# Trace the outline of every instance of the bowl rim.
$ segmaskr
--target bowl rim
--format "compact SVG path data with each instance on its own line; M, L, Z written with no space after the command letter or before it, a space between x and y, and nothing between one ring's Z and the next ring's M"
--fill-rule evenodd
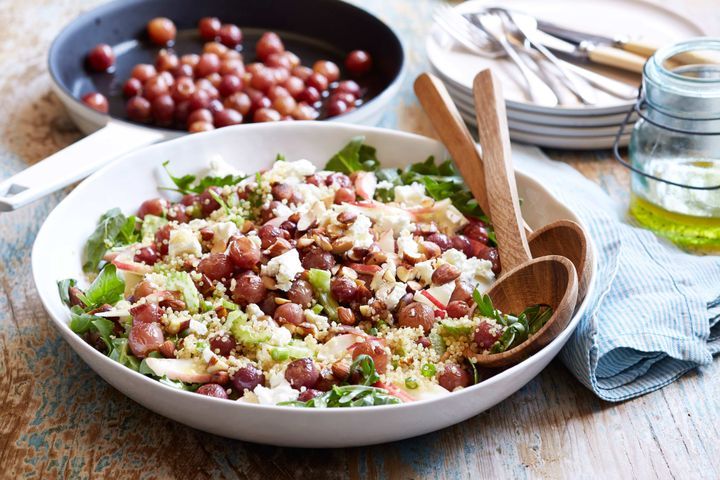
M85 116L90 118L97 127L102 126L110 120L141 128L147 128L165 133L169 137L189 133L179 129L166 128L161 126L147 125L130 121L126 118L98 112L83 103L80 99L75 97L68 87L60 79L58 71L59 58L62 51L63 40L77 28L79 24L90 19L94 16L118 9L127 9L138 3L144 3L148 0L113 0L79 14L63 27L54 37L49 48L46 63L54 91L83 112ZM375 96L355 109L339 116L321 120L339 123L351 123L357 121L369 108L364 108L371 106L379 108L386 103L397 93L407 74L408 69L407 52L404 41L395 29L379 17L368 10L347 2L343 2L343 7L352 9L355 14L365 15L381 24L394 39L400 50L400 63L392 80ZM242 126L252 125L253 123L239 125Z
M167 386L154 379L141 374L109 358L86 343L69 328L69 310L63 306L62 313L48 303L50 299L39 286L42 276L42 266L36 261L40 240L47 235L48 222L59 214L59 207L78 196L106 171L115 168L127 158L141 153L149 157L158 157L152 153L164 148L167 143L180 145L232 134L233 130L242 128L244 134L253 129L260 130L275 129L280 136L282 131L305 127L334 130L340 133L356 135L366 132L406 139L445 149L439 141L418 134L385 128L351 124L309 121L295 122L264 123L233 126L193 135L187 135L138 149L120 156L84 180L54 207L39 229L33 244L31 256L33 280L44 308L53 323L73 350L79 348L93 358L93 362L84 362L94 370L93 363L98 362L127 373L152 388L159 387L201 402L223 402L215 405L228 405L228 400L215 398ZM455 392L449 392L452 396L472 395L481 390L489 388L543 360L555 346L567 342L593 298L596 286L597 261L596 248L593 241L589 236L588 245L592 250L591 276L585 298L576 308L571 321L559 335L539 351L523 361L479 383ZM400 404L345 408L330 408L320 409L289 406L265 405L234 401L240 411L245 408L313 415L356 415L402 408L407 409L442 401L449 395L441 395L433 397ZM527 173L516 169L516 173L535 188L545 193L558 204L574 213L571 207L561 201L549 190ZM67 335L77 337L76 345L66 339ZM584 222L575 215L574 219L585 228ZM54 295L56 289L50 289Z

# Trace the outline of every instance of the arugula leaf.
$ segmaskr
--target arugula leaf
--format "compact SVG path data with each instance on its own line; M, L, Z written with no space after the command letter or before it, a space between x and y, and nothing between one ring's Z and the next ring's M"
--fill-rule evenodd
M71 307L71 318L69 324L70 329L75 333L79 335L82 335L88 332L93 327L92 322L94 319L99 318L84 312L79 306Z
M135 230L136 222L136 217L132 216L126 218L118 208L113 208L101 216L99 220L98 225L93 233L88 239L86 243L84 253L85 261L83 265L83 270L87 272L95 270L106 252L113 247L120 245L126 245L134 243L138 240L139 236Z
M83 312L81 308L76 306L71 309L71 318L69 326L73 332L79 335L83 335L91 331L97 332L108 347L108 353L113 350L112 340L110 337L113 331L114 325L112 321L107 319L89 314Z
M125 288L125 283L117 274L116 266L112 264L106 265L98 276L89 287L81 299L88 309L96 308L104 304L114 304L122 298Z
M361 375L363 379L361 383L363 385L371 385L379 381L380 378L375 368L374 361L368 354L362 354L357 357L350 366L349 372L350 376L357 372Z
M399 404L400 400L396 397L392 395L386 390L381 388L363 385L349 385L339 386L335 385L331 390L311 399L306 402L294 401L277 403L280 405L285 405L309 408L340 408L368 406Z
M177 380L178 381L168 379L167 376L163 376L163 377L159 379L159 382L165 385L175 388L192 392L194 392L202 385L198 384L190 384Z
M326 163L325 170L335 171L350 174L359 171L376 171L379 167L379 162L376 157L376 148L363 144L365 136L356 136L344 147L338 152Z
M69 289L77 284L77 281L74 279L65 279L57 282L59 294L61 300L66 306L70 306Z
M238 176L230 174L223 176L207 176L203 177L198 181L197 176L191 174L187 174L181 177L176 177L172 175L168 167L170 161L168 160L162 164L166 172L177 188L168 190L176 191L183 194L188 194L192 193L199 194L204 192L208 187L215 186L220 187L230 185L235 185L247 177L245 176Z
M129 351L128 340L125 338L116 338L111 341L112 349L108 355L109 358L133 370L138 371L140 366L141 362L138 358L132 355Z
M91 321L91 323L95 329L100 335L103 340L107 346L109 353L113 349L110 336L113 332L114 324L111 320L105 318L99 317L95 317L95 319Z
M493 319L499 324L506 328L500 338L494 343L490 349L491 353L500 353L511 349L526 341L529 337L537 332L551 317L553 312L551 307L543 304L533 305L523 310L520 314L516 316L512 314L503 314L494 307L490 298L487 294L483 295L476 288L473 292L473 299L476 305L476 311L479 315Z

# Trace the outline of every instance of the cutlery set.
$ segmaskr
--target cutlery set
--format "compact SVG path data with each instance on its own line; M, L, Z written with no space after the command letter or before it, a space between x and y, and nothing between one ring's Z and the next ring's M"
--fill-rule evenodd
M506 0L501 6L491 0L470 0L454 6L443 5L435 11L434 25L426 42L426 50L432 73L442 80L465 122L473 127L477 124L472 93L474 75L488 67L493 70L504 90L510 136L513 141L548 147L584 150L612 147L623 120L636 101L643 67L648 58L661 46L674 43L683 38L702 36L705 32L681 14L661 7L651 7L638 0L629 0L621 5L610 2L587 3L580 9L570 0L549 0L541 5L520 0ZM619 144L624 147L629 141L629 131L620 136ZM697 59L686 54L681 63L696 63ZM629 120L634 122L636 115L632 114Z

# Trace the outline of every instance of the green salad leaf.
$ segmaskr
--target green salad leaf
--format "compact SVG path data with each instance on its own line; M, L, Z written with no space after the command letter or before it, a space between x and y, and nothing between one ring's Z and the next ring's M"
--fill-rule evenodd
M105 318L85 313L80 307L76 306L71 309L71 317L69 326L74 333L81 335L93 331L98 333L108 348L109 353L113 348L111 336L114 328L113 322Z
M126 217L117 207L108 211L100 217L98 225L93 233L87 240L84 251L84 259L83 270L87 272L95 271L106 252L113 247L132 244L138 241L140 236L136 230L137 218L134 216Z
M363 354L357 356L357 357L350 366L349 373L351 376L356 373L359 373L363 379L361 383L363 385L371 385L379 381L380 378L375 368L374 361L370 355Z
M380 164L376 156L376 148L363 144L365 136L356 136L345 147L334 155L326 164L325 170L335 171L350 174L360 171L374 171L378 170Z
M215 186L220 187L230 185L235 185L247 177L245 176L238 176L230 174L223 176L208 176L202 177L199 181L196 175L188 174L181 177L173 176L168 167L170 160L163 162L163 165L168 175L177 188L169 189L184 194L199 194L204 192L208 187Z
M77 281L74 279L65 279L57 282L59 294L61 300L66 306L70 306L69 289L77 284Z
M117 274L116 266L112 264L107 264L86 291L80 298L89 310L105 304L113 305L122 298L125 288L125 283Z
M477 289L472 293L476 306L476 314L492 319L505 328L501 336L490 349L491 353L499 353L507 351L524 342L532 335L536 333L552 316L553 311L550 306L542 304L532 305L523 310L519 315L505 314L494 308L492 301L487 294L483 295Z

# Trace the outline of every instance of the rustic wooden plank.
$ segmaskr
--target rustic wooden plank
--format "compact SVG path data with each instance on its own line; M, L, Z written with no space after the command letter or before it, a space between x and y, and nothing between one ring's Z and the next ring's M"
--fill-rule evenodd
M720 421L720 367L717 363L685 377L662 390L618 405L604 402L582 387L558 361L553 362L542 374L502 404L463 423L435 433L400 442L364 448L329 450L282 449L234 441L196 431L154 414L109 387L73 353L50 324L31 282L29 251L40 223L63 195L58 193L19 212L0 215L0 436L0 478L80 478L103 477L132 478L328 478L332 479L389 478L671 478L720 478ZM54 34L72 17L96 4L98 0L34 0L30 2L0 2L0 22L5 34L0 46L0 119L0 174L3 178L27 163L34 163L80 137L49 88L49 79L45 71L45 52ZM430 135L434 132L412 97L411 81L425 66L422 44L436 0L394 1L371 0L361 3L394 24L410 49L410 76L383 124ZM628 197L628 173L611 161L608 152L549 152L552 157L568 162L619 199ZM710 0L671 1L716 28L720 23Z

